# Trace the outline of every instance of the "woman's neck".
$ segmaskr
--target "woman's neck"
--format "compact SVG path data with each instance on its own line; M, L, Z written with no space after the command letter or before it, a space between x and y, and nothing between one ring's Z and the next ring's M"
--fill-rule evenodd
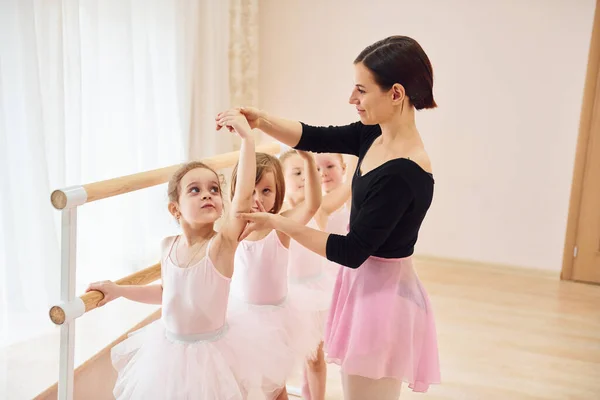
M398 141L407 142L415 141L419 143L422 143L415 121L415 110L413 106L405 105L403 112L397 112L387 121L380 123L381 131L382 129L381 141L380 143L385 146L390 145Z

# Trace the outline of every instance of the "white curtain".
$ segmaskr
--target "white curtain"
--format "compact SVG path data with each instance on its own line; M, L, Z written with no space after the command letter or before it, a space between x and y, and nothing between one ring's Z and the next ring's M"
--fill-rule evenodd
M214 130L214 114L229 105L228 65L229 5L227 1L119 0L60 1L0 0L0 332L0 345L7 345L52 329L47 316L48 306L59 298L60 250L60 213L50 206L49 195L53 189L107 179L178 163L187 159L231 150L231 138L217 135ZM168 214L165 184L161 186L84 205L79 209L77 292L82 293L89 281L118 278L158 260L160 238L177 231L177 226Z
M258 0L230 0L230 34L229 67L230 101L233 107L242 106L251 106L258 107L259 99L259 93L258 89L259 83L259 7ZM255 135L258 144L261 140L260 131L256 130ZM239 150L240 140L236 138L234 142L234 147Z

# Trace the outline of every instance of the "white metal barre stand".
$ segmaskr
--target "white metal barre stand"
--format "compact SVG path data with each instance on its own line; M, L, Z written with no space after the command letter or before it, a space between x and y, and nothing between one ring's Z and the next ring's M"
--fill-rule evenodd
M61 248L61 302L66 303L71 302L75 296L76 270L76 245L77 223L77 208L69 208L62 211ZM75 319L70 320L68 318L61 327L60 342L60 361L58 387L58 400L72 400L73 396L74 366L74 361Z
M62 210L61 233L61 301L65 304L73 304L75 297L76 275L77 229L77 207L87 202L87 194L83 186L74 186L63 190L67 198L66 207ZM69 316L61 326L60 345L60 356L58 390L58 400L72 400L74 387L74 363L75 329L76 318L83 313L77 305L76 307L69 307ZM72 313L75 308L78 312Z

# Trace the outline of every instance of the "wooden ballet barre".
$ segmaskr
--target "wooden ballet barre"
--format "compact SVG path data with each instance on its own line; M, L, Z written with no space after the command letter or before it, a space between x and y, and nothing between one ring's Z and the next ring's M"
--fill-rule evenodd
M66 304L65 303L53 306L50 309L49 314L51 321L57 325L62 325L65 321L75 319L81 316L85 313L97 308L98 303L104 298L103 292L93 290L82 295L76 298L71 302ZM158 280L161 276L161 263L156 264L136 272L114 282L119 285L145 285Z
M162 168L125 176L83 185L65 188L53 191L51 195L51 202L54 207L59 210L67 208L76 207L94 201L119 195L161 184L167 182L171 176L181 165L180 164ZM233 166L239 158L239 151L233 151L202 159L201 161L216 170ZM281 152L282 148L280 144L276 142L270 142L256 147L257 152L272 154L277 154Z

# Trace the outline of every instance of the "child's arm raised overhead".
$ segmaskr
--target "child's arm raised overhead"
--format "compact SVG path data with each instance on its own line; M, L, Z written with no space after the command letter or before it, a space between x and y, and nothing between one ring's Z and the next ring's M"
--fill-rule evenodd
M345 179L344 183L327 194L323 196L322 202L317 214L320 229L325 230L326 221L332 213L344 206L345 203L350 208L352 183L353 176L356 170L357 162L357 157L349 156L349 161L346 162L346 166Z
M304 160L305 175L306 177L304 190L306 199L295 207L285 211L281 215L288 218L305 225L312 219L321 206L322 199L322 195L320 178L314 158L312 154L304 151L298 151L298 153ZM279 238L284 246L289 246L289 237L278 231Z
M232 210L226 213L226 219L223 224L220 233L215 239L209 255L220 272L229 277L233 275L233 260L240 236L246 225L246 222L235 217L240 212L250 212L252 208L252 202L256 176L256 165L255 144L251 133L251 129L245 117L240 112L225 116L221 121L231 132L235 131L241 138L240 158L238 164L238 173L235 192L232 202Z

